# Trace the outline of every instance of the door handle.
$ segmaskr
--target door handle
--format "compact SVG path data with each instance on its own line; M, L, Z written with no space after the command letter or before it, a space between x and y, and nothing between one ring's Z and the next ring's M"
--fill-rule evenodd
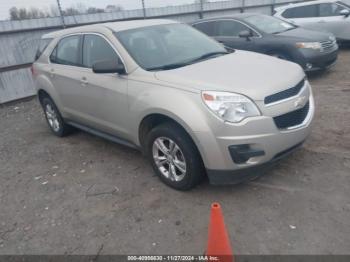
M327 21L323 20L319 20L321 21L318 21L318 23L325 23Z
M89 82L88 81L84 76L80 81L80 82L82 86L86 86Z

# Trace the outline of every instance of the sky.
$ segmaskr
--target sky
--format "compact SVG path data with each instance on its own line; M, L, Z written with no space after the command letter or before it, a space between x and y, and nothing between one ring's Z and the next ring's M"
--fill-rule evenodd
M69 7L77 5L79 3L83 3L87 7L92 6L96 7L103 8L110 4L119 5L123 6L125 10L126 9L137 9L141 8L141 0L60 0L63 9ZM14 6L18 7L25 7L29 8L31 6L49 10L50 6L57 4L56 0L0 0L0 20L4 20L9 18L9 9ZM155 7L171 5L176 5L192 3L195 1L193 0L145 0L146 7Z

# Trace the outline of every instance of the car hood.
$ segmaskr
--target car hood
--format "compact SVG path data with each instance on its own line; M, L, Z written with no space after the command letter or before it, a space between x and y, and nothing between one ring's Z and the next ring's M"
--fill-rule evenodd
M239 93L247 96L255 100L262 100L267 96L289 88L295 86L305 75L301 67L297 64L269 56L251 52L237 50L234 53L214 58L173 70L159 71L155 73L155 77L161 81L177 85L183 88L196 89L200 91L208 90L217 91L225 91Z
M295 40L298 41L305 41L314 42L327 41L332 40L329 38L333 36L329 33L322 32L305 29L306 28L297 27L297 28L290 30L277 34L275 35L280 36L282 36L296 38Z

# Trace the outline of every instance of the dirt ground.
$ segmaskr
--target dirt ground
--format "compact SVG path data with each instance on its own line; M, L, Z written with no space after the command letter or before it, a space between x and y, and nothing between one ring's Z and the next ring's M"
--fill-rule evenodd
M281 162L266 175L256 181L236 186L211 186L206 182L190 192L178 192L163 185L153 173L149 164L138 152L82 132L60 139L50 133L36 99L0 106L0 254L185 254L203 254L206 245L210 203L217 200L222 205L232 244L236 254L350 254L350 49L341 51L338 64L327 73L310 76L317 105L313 131L303 148Z

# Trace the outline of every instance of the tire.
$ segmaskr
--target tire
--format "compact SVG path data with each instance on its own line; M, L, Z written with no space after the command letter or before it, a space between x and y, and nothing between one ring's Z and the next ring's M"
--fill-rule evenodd
M155 172L161 180L163 182L174 189L183 191L191 189L200 183L205 173L203 163L199 153L191 138L189 136L183 129L176 124L169 122L155 127L147 135L145 146L145 150ZM164 154L164 151L167 151L168 155Z
M73 127L65 123L57 107L51 98L47 96L46 96L41 99L41 103L45 116L48 125L53 134L59 137L63 137L71 133L74 129Z

